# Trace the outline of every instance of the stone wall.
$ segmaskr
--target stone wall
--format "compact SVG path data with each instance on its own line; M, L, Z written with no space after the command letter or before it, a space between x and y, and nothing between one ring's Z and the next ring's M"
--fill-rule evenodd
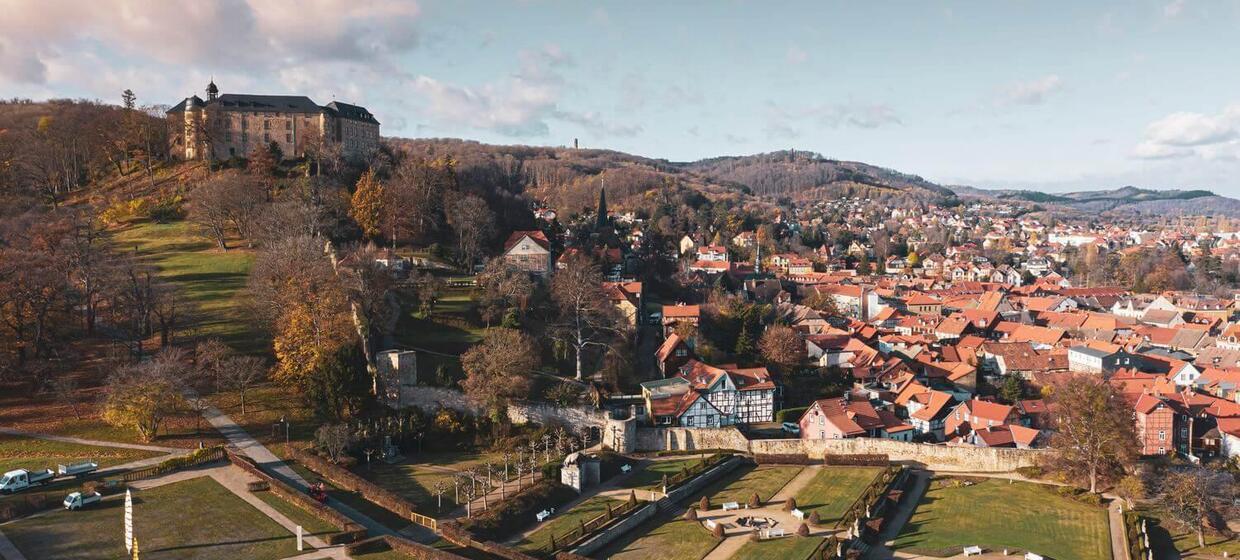
M570 428L581 427L595 427L602 428L607 422L606 412L589 407L562 407L545 403L529 403L515 402L508 407L508 418L515 424L519 425L528 423L545 424L552 422L559 422ZM483 407L458 390L431 386L406 386L402 392L401 399L405 406L415 407L431 413L441 407L452 409L471 415L477 415L485 412Z
M937 470L1004 472L1035 464L1042 451L997 448L959 447L915 443L876 438L856 438L831 440L771 439L749 440L736 428L653 428L636 426L631 422L614 421L610 424L617 429L604 429L604 441L628 452L645 452L671 450L727 449L749 454L804 454L814 457L822 457L826 453L850 455L855 454L886 454L895 462Z
M576 555L589 557L613 541L618 537L629 532L642 523L654 516L658 511L658 505L653 502L639 508L616 524L603 530L574 548L571 552Z

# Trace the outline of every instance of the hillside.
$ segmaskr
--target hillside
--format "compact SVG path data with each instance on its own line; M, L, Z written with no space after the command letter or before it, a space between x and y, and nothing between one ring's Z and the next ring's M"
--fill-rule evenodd
M1199 214L1240 216L1240 200L1219 196L1208 190L1162 190L1146 189L1130 186L1108 190L1094 190L1057 193L1010 189L981 189L964 186L952 186L954 190L964 198L987 200L1022 201L1064 210L1095 214L1105 213L1120 214Z

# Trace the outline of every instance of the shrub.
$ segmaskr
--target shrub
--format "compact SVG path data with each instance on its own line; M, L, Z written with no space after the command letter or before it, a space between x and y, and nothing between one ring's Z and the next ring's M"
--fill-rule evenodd
M713 528L712 533L716 538L721 539L725 536L723 524L721 523L715 525L714 530Z
M683 518L688 521L698 521L697 508L691 506L685 511Z
M801 537L807 537L811 534L808 525L805 523L801 523L797 529L796 534Z
M754 508L761 507L762 503L759 494L755 492L750 495L748 503L749 507Z
M786 499L783 507L783 511L790 512L797 509L797 503L795 498L791 497Z
M808 409L808 407L795 407L780 410L775 413L775 422L781 423L784 422L797 422L804 414Z
M819 513L816 511L812 511L808 518L808 522L813 525L820 525L821 521Z
M710 501L707 496L702 496L699 501L698 505L698 509L705 511L711 509Z
M1016 469L1016 472L1023 477L1031 479L1037 479L1043 477L1045 473L1044 469L1036 465L1030 466L1020 467Z
M259 492L266 491L270 489L269 484L265 481L251 481L247 483L247 490L250 492Z

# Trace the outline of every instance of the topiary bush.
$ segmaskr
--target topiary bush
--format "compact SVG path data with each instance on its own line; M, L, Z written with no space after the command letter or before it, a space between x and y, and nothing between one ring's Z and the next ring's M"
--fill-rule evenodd
M690 506L685 512L683 518L688 521L698 521L697 508Z
M750 495L748 502L748 507L754 508L761 507L762 503L761 499L757 492L755 492Z
M790 512L797 509L797 503L794 497L790 497L784 501L783 511Z
M811 534L808 525L805 523L801 523L797 530L796 529L796 534L801 537L807 537Z
M699 501L698 505L698 509L705 511L710 510L711 506L709 498L706 496L702 496Z

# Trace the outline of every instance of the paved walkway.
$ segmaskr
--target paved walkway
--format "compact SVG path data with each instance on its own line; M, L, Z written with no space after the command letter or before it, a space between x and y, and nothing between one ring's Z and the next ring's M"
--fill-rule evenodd
M256 462L259 466L302 491L308 488L309 483L286 463L248 433L228 416L212 405L203 410L203 416L237 449ZM329 497L327 504L367 529L369 536L391 535L397 534L419 542L428 543L437 540L438 536L428 529L419 525L413 524L397 532L336 499Z
M783 529L788 536L783 538L798 538L794 534L804 521L793 517L791 513L783 511L783 505L788 498L793 498L810 483L822 467L807 466L800 471L759 508L748 508L742 503L743 509L725 512L721 508L697 512L701 521L710 520L725 525L725 539L705 556L702 560L727 560L733 558L750 540L751 528L742 526L737 523L738 517L749 517L764 518L774 522L774 527ZM809 526L813 537L825 537L833 533L831 528Z
M10 428L0 428L0 434L18 436L44 440L93 446L120 448L142 450L163 453L185 453L190 451L184 448L179 448L140 444L116 442L37 433Z
M7 537L0 531L0 558L7 560L27 560L26 558Z

